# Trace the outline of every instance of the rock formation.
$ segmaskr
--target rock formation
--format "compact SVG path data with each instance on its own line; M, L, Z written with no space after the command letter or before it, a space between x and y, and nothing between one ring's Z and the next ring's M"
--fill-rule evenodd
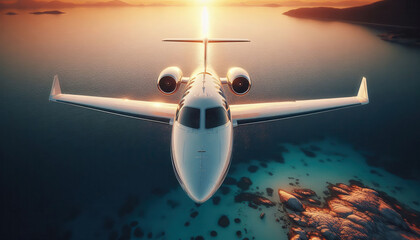
M348 240L375 239L387 239L391 240L404 239L420 239L420 220L419 213L404 207L397 201L386 194L366 187L360 183L353 181L351 185L339 184L328 186L329 194L323 207L315 206L313 199L316 195L314 192L308 189L296 189L293 193L289 193L283 190L278 191L280 199L283 205L288 217L292 224L289 234L289 239L298 240L306 240L325 239L329 240L338 239Z
M253 193L242 192L235 196L234 201L237 202L248 202L248 205L253 208L258 208L256 207L262 205L266 207L270 207L275 206L275 203L264 197Z

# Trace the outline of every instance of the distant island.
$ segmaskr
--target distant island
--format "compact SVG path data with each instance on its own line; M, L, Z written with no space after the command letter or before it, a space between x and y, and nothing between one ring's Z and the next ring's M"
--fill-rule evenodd
M389 32L378 35L384 40L402 43L414 44L420 46L420 1L416 0L384 0L363 6L339 9L339 8L318 7L314 8L301 8L288 11L283 14L293 17L326 20L332 20L345 21L357 23L390 28Z
M7 15L11 15L9 16L17 15L17 13L15 12L8 12L4 14Z
M262 5L262 7L272 7L270 8L282 7L282 5L281 4L273 3L270 3Z
M31 14L37 15L50 14L55 15L64 14L66 13L61 11L55 10L51 11L45 11L31 12Z
M27 0L25 1L18 1L11 3L0 3L0 9L55 9L62 8L85 7L116 7L133 6L123 1L115 0L100 2L75 3L72 2L52 1L39 1Z
M414 0L384 0L363 6L340 9L336 8L321 7L313 8L300 8L283 13L289 16L304 18L312 18L334 20L354 21L368 23L376 24L393 25L415 27L420 27L420 1Z

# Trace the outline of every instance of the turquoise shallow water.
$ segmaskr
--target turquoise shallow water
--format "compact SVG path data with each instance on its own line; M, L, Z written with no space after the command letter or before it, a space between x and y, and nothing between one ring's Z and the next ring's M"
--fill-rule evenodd
M224 184L222 188L227 188L231 191L219 190L215 197L220 198L220 202L216 204L211 200L199 206L195 205L185 194L179 186L165 194L151 197L146 201L135 205L132 212L120 218L114 215L109 215L110 219L116 220L114 228L109 230L96 231L101 233L100 238L104 239L112 235L115 230L121 235L122 229L135 221L139 224L131 228L133 231L132 238L137 239L134 234L134 230L139 226L145 237L150 234L159 239L188 239L202 236L206 239L215 239L210 235L211 231L217 231L217 239L237 239L236 231L242 231L242 238L257 239L287 239L288 228L281 228L287 224L283 217L287 218L279 202L278 189L285 190L291 192L295 188L309 188L315 191L323 202L328 183L343 183L347 184L350 179L360 181L370 187L396 197L404 204L418 211L420 206L415 204L420 194L419 182L402 179L381 169L368 166L363 156L350 145L331 139L327 138L319 141L312 141L302 145L280 144L272 151L283 152L284 162L273 161L263 161L254 159L247 163L236 163L228 176L239 181L240 177L248 177L253 182L249 189L244 192L258 193L276 203L275 207L267 207L261 206L257 209L250 208L246 202L236 203L234 199L242 190L235 185ZM81 230L74 233L76 239L92 234L93 230L90 225L80 228L80 223L84 221L89 222L89 214L86 214L81 222L76 221L68 226ZM225 228L219 227L218 222L221 215L226 215L230 220L229 226ZM311 156L306 155L301 149L316 149ZM266 188L271 188L275 191L272 196L267 195ZM257 166L258 170L254 173L248 170L249 166ZM240 223L233 222L235 218L240 218ZM265 214L264 219L260 219L261 212ZM198 215L192 215L196 211Z
M55 16L46 15L36 16L21 12L16 16L0 16L0 104L2 112L1 124L2 128L0 169L3 213L2 235L13 239L44 238L53 239L70 229L75 240L84 237L101 239L109 234L102 225L107 216L114 218L116 230L133 216L128 213L123 219L117 216L120 208L130 195L138 200L138 208L165 209L163 202L168 197L177 198L182 204L179 209L187 209L193 205L181 191L172 170L170 159L170 127L107 115L48 102L48 96L54 74L59 74L63 91L69 93L176 102L181 93L168 97L159 94L155 82L160 70L171 65L179 65L188 76L200 64L201 50L198 46L161 43L161 39L169 37L195 37L201 34L201 8L169 8L67 9L65 15ZM366 174L366 160L358 161L364 153L375 157L365 158L387 177L407 186L405 192L389 193L414 208L413 197L419 194L412 190L418 182L407 181L402 178L415 178L420 169L416 150L419 127L419 113L417 106L419 101L420 49L384 42L377 37L379 30L338 22L325 22L290 18L282 15L284 8L209 8L210 36L248 38L253 42L246 44L211 46L209 60L213 67L222 77L232 65L246 68L253 80L253 88L249 94L240 98L228 93L230 103L241 103L345 96L356 94L362 75L367 77L371 103L367 106L272 123L235 129L235 138L231 176L246 174L241 170L249 161L272 160L278 158L278 144L302 144L309 142L321 143L325 137L335 139L354 155L354 172L361 172L359 177L386 187L389 181ZM325 188L325 181L347 181L350 176L336 170L341 164L334 165L308 162L314 174L308 183L303 176L301 181L318 192ZM281 177L266 183L265 175L258 173L254 181L282 188L285 180ZM200 220L206 211L214 211L209 203L192 225L190 234L200 234ZM299 159L291 157L284 165L268 164L274 171L292 171L288 163ZM144 227L156 232L161 220L150 218ZM281 234L280 229L269 228L264 234ZM254 213L246 208L232 209L248 215ZM156 192L163 192L162 199L156 199ZM296 172L304 169L296 163ZM179 219L169 217L173 222Z

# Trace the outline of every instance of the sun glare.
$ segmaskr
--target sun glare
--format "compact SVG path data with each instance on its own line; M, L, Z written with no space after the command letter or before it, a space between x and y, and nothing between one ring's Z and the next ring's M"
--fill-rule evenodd
M203 7L202 18L202 34L204 38L207 38L209 34L209 24L208 11L206 6Z

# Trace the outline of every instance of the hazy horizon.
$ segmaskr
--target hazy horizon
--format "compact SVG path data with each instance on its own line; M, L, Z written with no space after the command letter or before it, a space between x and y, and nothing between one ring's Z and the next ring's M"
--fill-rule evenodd
M376 0L358 0L354 1L348 0L266 0L262 1L252 0L156 0L87 0L83 1L67 0L50 0L46 1L22 0L0 0L0 8L7 9L17 9L54 8L64 8L86 6L105 6L109 7L128 6L190 6L200 5L219 6L267 6L271 7L282 6L294 6L298 7L303 6L322 7L320 6L343 7L348 7L365 5L378 1Z

